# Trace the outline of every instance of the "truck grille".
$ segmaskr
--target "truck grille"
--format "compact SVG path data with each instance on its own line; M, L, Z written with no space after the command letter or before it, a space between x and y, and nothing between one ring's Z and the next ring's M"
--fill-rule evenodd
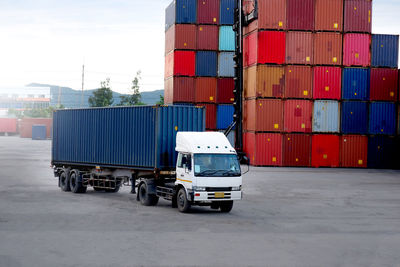
M206 191L209 192L224 192L229 191L227 192L231 191L231 187L206 187Z

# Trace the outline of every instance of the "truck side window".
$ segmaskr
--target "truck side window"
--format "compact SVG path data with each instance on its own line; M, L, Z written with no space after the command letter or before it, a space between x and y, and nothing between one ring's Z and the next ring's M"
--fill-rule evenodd
M179 154L178 157L178 168L187 168L190 172L191 170L191 155L185 154Z
M178 153L177 163L177 167L179 168L183 168L183 160L182 162L183 155L180 153Z
M186 164L187 162L187 168L190 172L192 168L191 165L192 165L191 162L191 155L186 155L186 160L187 158L186 162L187 160Z

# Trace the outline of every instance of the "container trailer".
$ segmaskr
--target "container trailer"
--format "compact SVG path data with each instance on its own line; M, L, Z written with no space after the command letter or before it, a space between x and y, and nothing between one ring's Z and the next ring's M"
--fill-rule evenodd
M233 201L242 199L242 175L237 153L223 133L213 132L205 132L205 108L186 106L144 106L142 107L125 107L66 110L58 110L54 112L54 118L52 149L52 164L55 176L59 181L59 187L64 191L71 191L75 193L85 193L88 187L93 187L95 191L117 192L122 185L132 185L131 193L137 193L137 200L146 206L156 205L160 197L172 202L172 206L177 208L182 212L187 212L192 205L209 206L214 209L219 209L223 212L229 212L233 206Z

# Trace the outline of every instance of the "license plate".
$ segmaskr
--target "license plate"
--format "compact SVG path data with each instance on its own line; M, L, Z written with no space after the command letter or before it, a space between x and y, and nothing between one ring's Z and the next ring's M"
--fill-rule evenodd
M225 196L223 192L216 192L215 194L215 198L224 198L224 196Z

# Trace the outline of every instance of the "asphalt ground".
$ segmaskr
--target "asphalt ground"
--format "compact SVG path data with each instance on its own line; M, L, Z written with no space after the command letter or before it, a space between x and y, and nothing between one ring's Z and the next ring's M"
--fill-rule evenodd
M0 266L189 266L380 266L400 266L400 172L384 170L282 168L253 168L244 177L244 199L235 203L231 213L225 214L203 207L195 207L190 214L181 214L166 201L160 200L159 205L154 207L141 206L126 187L116 194L96 192L91 189L85 194L75 194L61 191L50 167L51 141L35 141L13 137L0 137Z

